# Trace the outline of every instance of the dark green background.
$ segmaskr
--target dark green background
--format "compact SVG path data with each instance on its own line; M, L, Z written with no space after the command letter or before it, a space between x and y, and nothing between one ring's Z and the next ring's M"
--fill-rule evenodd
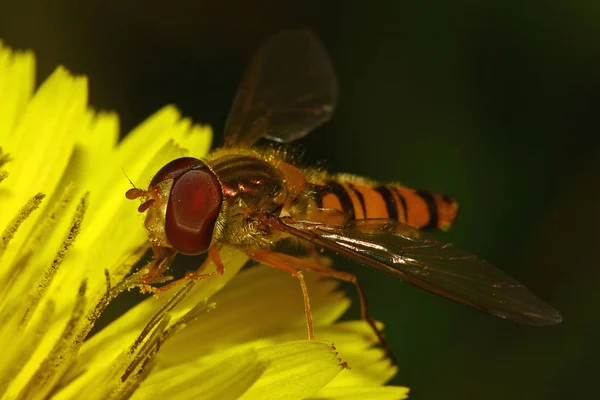
M462 212L452 231L441 237L493 261L563 313L564 323L557 327L535 328L519 326L481 314L391 280L375 272L349 264L348 269L359 274L370 297L375 317L387 323L386 333L402 367L394 383L411 386L414 399L583 399L597 390L600 277L598 256L600 211L600 167L598 134L600 99L600 1L429 1L423 2L311 1L71 1L7 2L0 3L0 36L11 47L33 49L37 53L39 74L44 78L59 64L90 77L92 106L119 111L125 131L166 103L176 103L185 114L221 130L235 90L252 53L264 39L283 29L311 26L328 46L340 80L340 102L333 121L302 142L314 160L326 160L330 170L356 173L382 180L397 180L411 186L444 192L459 198Z

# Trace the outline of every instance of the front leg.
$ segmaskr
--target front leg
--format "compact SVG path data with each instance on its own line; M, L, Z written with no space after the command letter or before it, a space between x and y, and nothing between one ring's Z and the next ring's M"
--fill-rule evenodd
M164 274L173 261L177 253L172 249L164 247L153 246L152 248L154 255L153 260L144 267L148 270L141 278L141 285L140 287L143 293L153 292L155 289L152 285L157 283L161 283L171 279L172 278L164 276Z
M223 275L224 271L224 267L216 245L213 246L208 249L208 256L196 271L188 271L184 278L179 279L169 283L159 288L153 288L153 293L157 296L181 284L184 284L191 281L203 280L218 275ZM212 260L216 267L216 271L206 273L202 273L210 263Z

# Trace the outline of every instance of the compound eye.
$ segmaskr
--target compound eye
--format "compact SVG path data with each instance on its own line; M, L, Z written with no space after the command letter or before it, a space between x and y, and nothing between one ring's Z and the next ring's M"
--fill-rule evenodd
M209 248L215 226L222 204L222 191L221 186L214 173L200 161L196 160L196 164L193 169L189 169L173 179L174 179L167 207L165 225L165 232L168 240L172 247L179 252L190 255L203 253ZM164 169L179 160L175 160L163 168ZM162 179L170 179L168 174Z
M173 179L198 166L206 166L201 160L195 158L189 157L183 157L174 160L168 163L161 168L155 175L149 185L151 187L156 185L164 180Z

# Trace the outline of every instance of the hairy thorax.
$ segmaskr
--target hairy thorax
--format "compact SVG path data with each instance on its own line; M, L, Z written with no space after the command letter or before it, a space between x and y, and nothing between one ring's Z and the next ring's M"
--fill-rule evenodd
M284 215L288 216L302 214L304 186L306 182L304 175L300 170L285 161L283 156L275 152L233 149L216 150L206 162L218 177L223 189L224 198L222 210L217 222L214 237L221 242L248 248L265 248L271 246L282 237L280 233L265 231L265 224L259 223L259 218L269 215L276 216Z

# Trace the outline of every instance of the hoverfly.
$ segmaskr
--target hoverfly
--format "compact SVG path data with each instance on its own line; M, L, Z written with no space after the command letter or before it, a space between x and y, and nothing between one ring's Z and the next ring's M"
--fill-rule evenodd
M188 274L183 280L203 279L223 272L224 268L219 256L219 248L229 246L242 250L253 260L287 271L299 279L304 299L309 338L314 338L308 292L301 270L308 270L353 283L358 290L362 314L386 349L385 341L368 312L364 293L354 275L322 266L313 248L325 248L436 294L502 318L529 325L549 325L561 322L562 315L536 297L522 285L483 259L431 238L424 231L431 229L447 229L457 214L457 203L453 199L426 191L410 189L397 184L383 184L348 174L331 174L297 166L285 151L258 148L255 144L263 137L283 144L300 138L330 119L336 103L337 83L329 58L321 42L309 30L283 32L268 40L258 51L244 77L226 124L224 146L212 152L204 159L185 157L170 162L157 172L147 190L133 188L126 193L129 199L141 198L143 202L138 210L146 213L145 225L157 259L170 260L178 253L193 255L208 252L207 262L213 260L217 269L211 273L196 272ZM313 249L314 261L274 251L274 245L285 239L296 240ZM164 273L164 266L154 270L154 278Z

